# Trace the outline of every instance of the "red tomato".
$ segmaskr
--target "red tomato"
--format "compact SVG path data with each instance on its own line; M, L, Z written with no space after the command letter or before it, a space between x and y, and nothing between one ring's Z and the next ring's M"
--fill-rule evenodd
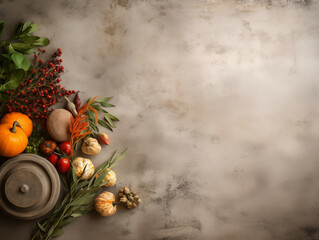
M67 173L70 167L70 163L69 159L65 158L60 158L57 163L57 168L59 172L64 174Z
M49 161L55 166L58 160L58 156L55 154L50 154L48 158Z
M69 155L71 151L71 147L70 142L64 142L59 145L61 146L59 146L61 151L68 155Z

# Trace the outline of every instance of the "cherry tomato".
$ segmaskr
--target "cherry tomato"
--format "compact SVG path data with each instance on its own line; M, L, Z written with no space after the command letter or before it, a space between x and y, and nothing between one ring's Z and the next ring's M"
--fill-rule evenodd
M58 156L55 154L50 154L48 158L49 161L55 166L58 160Z
M70 167L70 163L69 159L65 158L60 158L57 163L57 168L59 172L64 174L67 173Z
M68 155L69 155L71 151L71 147L70 142L64 142L59 145L61 146L59 146L61 151Z

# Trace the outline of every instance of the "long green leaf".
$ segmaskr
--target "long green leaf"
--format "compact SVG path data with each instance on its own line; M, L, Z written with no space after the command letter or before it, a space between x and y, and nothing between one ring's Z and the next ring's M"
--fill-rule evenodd
M109 116L108 117L114 121L120 121L118 118L113 115L109 113L104 114Z
M78 181L80 181L83 175L85 174L86 170L88 164L86 164L84 168L80 177L78 177Z
M13 49L22 53L26 53L30 50L33 50L34 48L34 47L24 43L13 43L12 45Z
M126 154L128 150L127 148L122 154L113 161L112 162L109 167L110 169L114 167L117 163L119 161L124 158L124 157Z
M24 43L28 44L32 44L40 38L41 37L35 36L23 36L19 38L21 39L20 40Z
M76 199L71 203L70 202L70 206L82 205L86 205L92 202L95 198L95 194L96 196L95 192L94 194L85 195Z
M110 131L114 131L113 130L106 122L102 120L98 120L98 123L102 126L110 130Z
M46 232L46 229L38 222L37 221L37 225L42 232Z
M108 113L108 112L100 107L101 106L95 105L91 105L93 108L100 112L107 113Z
M100 102L107 103L108 103L110 99L114 98L112 97L105 97L103 98L99 98L94 101L95 102L102 103Z
M101 102L98 103L104 107L110 108L115 107L115 105L107 103Z
M46 46L50 44L50 40L49 39L44 37L40 37L40 38L34 41L33 44L33 45L38 46Z
M55 231L53 235L51 236L53 237L57 237L63 234L64 232L64 228L62 228L64 227L60 228L56 230Z
M76 183L78 180L78 178L73 167L72 166L71 170L73 182Z
M104 116L106 120L109 124L111 127L116 128L116 127L110 117L106 114L104 114Z
M74 218L72 217L68 217L62 221L60 225L63 226L64 226L68 224L74 220Z
M109 170L102 172L95 180L93 185L94 187L98 187L101 183L107 174L108 174Z
M86 186L86 184L87 186L89 182L86 180L79 182L76 187L76 189L77 191Z

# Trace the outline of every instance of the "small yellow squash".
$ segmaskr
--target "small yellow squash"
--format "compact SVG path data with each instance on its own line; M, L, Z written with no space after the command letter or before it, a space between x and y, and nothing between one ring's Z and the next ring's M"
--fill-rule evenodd
M106 171L108 171L107 175L105 177L102 181L102 183L106 182L106 184L104 186L108 187L113 186L116 184L116 175L114 171L109 169L106 169ZM96 179L100 174L102 173L99 173L96 175Z
M94 155L98 154L101 150L101 145L99 144L97 139L93 138L87 138L83 143L81 148L83 152L84 153L88 155Z

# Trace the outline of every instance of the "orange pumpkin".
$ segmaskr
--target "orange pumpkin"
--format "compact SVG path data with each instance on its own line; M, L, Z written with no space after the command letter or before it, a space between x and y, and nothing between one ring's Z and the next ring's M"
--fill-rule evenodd
M22 113L18 112L11 112L13 113L9 113L5 114L1 120L0 124L8 124L12 125L15 121L19 122L20 125L22 129L23 129L27 136L28 138L31 134L33 129L33 125L31 119L26 115Z
M0 124L0 155L3 156L8 157L12 157L17 155L24 151L27 146L28 143L28 139L26 134L17 121L16 121L12 124Z

